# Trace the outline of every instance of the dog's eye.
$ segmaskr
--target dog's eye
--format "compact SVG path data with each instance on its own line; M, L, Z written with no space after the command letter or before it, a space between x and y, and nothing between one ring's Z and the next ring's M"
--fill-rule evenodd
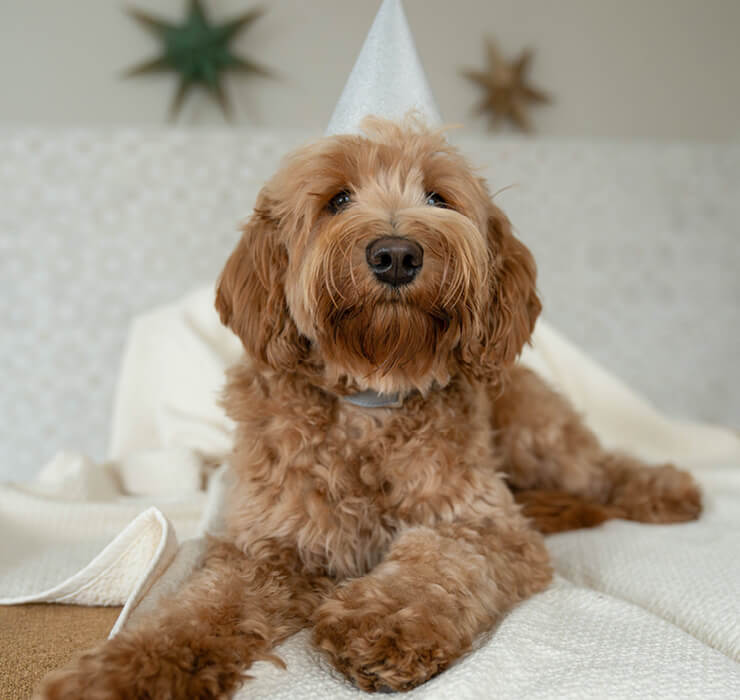
M327 208L331 214L337 214L351 203L351 197L350 192L346 190L342 190L333 197L328 203Z
M435 192L429 192L427 194L425 203L429 206L439 207L444 208L448 208L448 203L442 196Z

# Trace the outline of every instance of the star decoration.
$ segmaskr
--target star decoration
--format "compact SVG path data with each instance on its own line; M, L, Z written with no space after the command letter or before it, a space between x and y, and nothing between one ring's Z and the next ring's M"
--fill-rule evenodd
M227 118L231 117L231 107L223 86L223 76L226 71L236 71L270 77L271 72L254 61L234 54L229 45L236 36L262 15L263 9L256 8L221 24L211 24L200 0L189 0L188 15L181 24L175 24L137 9L127 9L130 15L163 43L161 55L130 68L126 75L133 76L170 71L179 74L179 83L170 108L170 117L175 118L179 112L186 96L195 85L203 87L216 99Z
M487 72L468 69L463 70L462 74L483 88L485 95L476 107L476 113L489 113L489 128L495 128L503 117L524 131L530 132L532 128L527 112L528 103L548 103L552 100L547 94L527 83L527 74L533 55L532 50L524 50L517 59L510 63L505 60L492 40L486 39L488 66Z

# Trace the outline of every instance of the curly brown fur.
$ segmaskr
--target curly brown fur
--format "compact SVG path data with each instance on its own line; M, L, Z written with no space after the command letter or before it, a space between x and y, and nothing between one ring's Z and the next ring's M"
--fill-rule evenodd
M366 136L333 136L296 152L261 192L253 215L219 279L216 304L222 319L242 340L247 356L230 372L224 405L238 427L231 465L237 479L227 505L228 543L212 543L210 557L188 586L154 618L124 632L46 683L46 698L144 698L227 697L253 661L271 657L272 646L305 625L313 627L313 641L352 682L366 690L408 690L450 666L514 605L548 586L552 572L542 537L527 515L546 532L592 524L617 515L647 522L674 522L698 517L701 498L689 476L670 467L652 469L630 458L604 451L567 403L530 372L513 365L540 312L532 255L516 238L482 182L443 135L418 125L372 120L365 125ZM391 235L415 240L423 249L423 264L412 283L396 288L378 280L366 262L365 247L380 236ZM344 401L343 396L367 389L400 393L402 407L365 409ZM330 202L341 190L349 193L349 205L337 211ZM512 496L513 488L524 502L524 514Z
M594 526L612 518L621 518L650 523L682 522L697 518L701 511L701 495L691 476L671 465L649 466L628 455L606 451L567 401L551 389L533 371L516 366L507 373L504 391L493 390L489 393L493 407L494 444L506 457L508 481L525 512L539 531L548 534L577 528Z
M202 567L173 600L167 601L155 618L146 620L81 656L76 665L50 675L44 683L43 697L52 699L83 698L87 700L156 700L168 698L224 698L245 679L245 669L255 660L268 660L282 664L271 652L275 645L304 626L318 604L334 586L330 578L306 575L302 570L296 549L266 542L258 560L249 560L231 544L212 539Z

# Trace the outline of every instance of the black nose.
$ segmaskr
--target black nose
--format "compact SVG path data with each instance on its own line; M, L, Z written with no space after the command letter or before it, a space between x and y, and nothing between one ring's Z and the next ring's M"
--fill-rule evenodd
M408 284L415 278L423 263L423 249L418 243L406 238L391 236L387 236L378 239L369 244L366 249L366 257L368 265L378 279L395 287L399 287Z

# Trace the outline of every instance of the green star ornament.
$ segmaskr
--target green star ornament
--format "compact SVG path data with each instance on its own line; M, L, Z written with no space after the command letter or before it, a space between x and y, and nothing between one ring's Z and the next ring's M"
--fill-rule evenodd
M231 115L231 107L223 86L223 76L226 71L234 71L270 77L273 73L252 60L235 55L228 46L234 38L263 14L263 9L255 8L229 21L219 24L211 24L200 0L190 0L187 16L181 24L175 24L134 8L128 8L129 14L163 43L162 53L158 57L144 62L127 71L127 76L133 76L170 71L176 72L179 76L179 83L170 108L170 118L174 119L179 112L186 96L194 86L199 85L205 88L218 102L228 120Z

